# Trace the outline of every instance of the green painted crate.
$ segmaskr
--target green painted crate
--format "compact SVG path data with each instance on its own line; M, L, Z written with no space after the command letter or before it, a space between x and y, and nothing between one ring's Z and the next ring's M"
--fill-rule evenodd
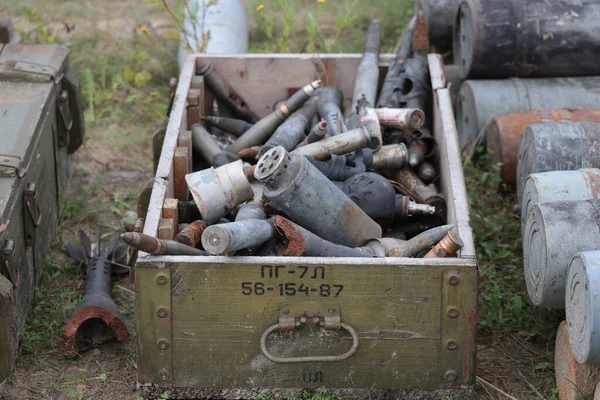
M377 259L292 257L200 257L139 255L136 271L139 346L138 379L142 392L151 397L167 392L170 398L206 397L231 399L254 398L262 393L271 395L298 394L304 389L324 386L345 398L442 399L446 396L462 399L471 397L475 376L475 349L477 294L477 269L464 182L450 97L443 74L440 55L428 55L435 100L434 133L439 145L438 158L441 188L447 200L449 222L457 225L465 245L457 258L435 259L391 258ZM189 56L182 71L157 171L144 229L145 234L156 236L164 198L173 197L173 159L179 133L189 129L187 111L186 99L192 80L201 90L200 113L209 114L212 94L203 87L201 77L194 77L196 64L207 59L249 103L250 108L260 116L267 114L275 102L286 97L288 88L297 88L317 78L323 79L325 85L337 86L350 99L360 55L300 55ZM340 329L326 330L304 326L292 331L279 331L278 324L285 324L302 315L316 316ZM297 362L300 356L343 355L357 344L357 352L350 357L336 362ZM382 55L380 76L384 76L392 55ZM290 362L272 362L266 352ZM156 315L159 307L167 308L166 317ZM262 347L260 340L273 331Z

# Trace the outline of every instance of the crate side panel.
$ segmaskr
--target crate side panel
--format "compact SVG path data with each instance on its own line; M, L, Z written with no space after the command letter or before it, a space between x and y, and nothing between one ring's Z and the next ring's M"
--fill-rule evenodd
M307 384L303 374L320 372L318 380L329 387L371 387L375 381L375 387L435 387L439 385L441 273L439 268L421 267L332 265L324 267L293 265L281 266L275 274L275 265L225 265L187 264L173 267L173 309L174 375L177 386L222 387L300 387ZM304 303L306 310L314 309L313 302L339 305L342 321L355 328L360 337L358 353L344 362L279 364L268 361L259 348L260 337L266 328L277 323L281 303ZM277 356L331 355L340 354L350 349L351 341L347 334L330 333L303 327L297 331L272 335L267 347Z

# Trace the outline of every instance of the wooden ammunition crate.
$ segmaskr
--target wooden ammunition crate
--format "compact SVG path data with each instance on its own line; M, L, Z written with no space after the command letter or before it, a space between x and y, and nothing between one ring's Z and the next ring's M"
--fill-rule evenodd
M440 187L448 203L448 222L456 225L465 244L458 258L419 259L408 258L227 257L153 256L140 253L136 266L136 279L139 345L138 379L142 392L151 397L168 391L170 398L255 398L261 393L273 395L298 394L305 388L325 387L345 398L442 399L446 396L462 399L471 398L475 376L477 285L477 268L464 181L451 102L439 55L428 55L434 98L434 133L438 143L437 162L440 173ZM288 97L288 89L298 88L319 77L325 85L336 86L350 99L361 55L285 55L189 56L181 73L145 222L144 233L157 236L164 199L176 197L177 184L174 170L186 166L173 163L178 142L200 114L210 114L212 95L199 76L195 76L196 65L207 59L260 117L268 114L276 101ZM277 325L302 315L317 315L334 324L341 322L343 329L334 332L305 326L290 332L277 332ZM345 360L331 362L299 362L298 356L344 355L354 344L359 344L356 353ZM261 338L271 331L265 350L290 362L272 362L261 348ZM384 78L391 55L381 55L380 81ZM188 104L191 85L201 94Z

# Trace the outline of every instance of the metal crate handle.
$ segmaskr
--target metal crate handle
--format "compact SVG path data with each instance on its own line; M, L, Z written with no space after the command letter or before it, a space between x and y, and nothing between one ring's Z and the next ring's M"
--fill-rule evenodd
M277 357L271 354L268 350L266 344L267 337L274 332L281 329L280 324L274 324L265 330L261 337L260 344L261 349L264 355L270 360L277 363L290 363L313 362L334 362L346 360L355 354L357 350L359 342L358 334L356 332L351 326L345 323L340 323L340 327L350 333L353 341L352 346L346 353L334 356L315 356L293 357Z

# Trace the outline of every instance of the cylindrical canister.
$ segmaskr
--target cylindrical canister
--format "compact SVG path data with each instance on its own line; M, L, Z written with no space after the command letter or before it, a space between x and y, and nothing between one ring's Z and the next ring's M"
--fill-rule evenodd
M551 110L535 110L503 115L494 117L486 129L484 134L486 138L488 153L490 156L490 171L494 170L493 166L499 163L502 163L498 171L503 182L512 186L516 186L517 155L522 134L525 128L531 124L558 122L572 122L583 121L600 122L600 110L578 110L555 109Z
M191 0L185 8L185 17L178 57L178 63L181 71L186 55L191 51L192 53L201 52L212 54L228 54L247 53L249 36L248 19L243 2L236 0L220 0L216 3L202 0ZM204 43L207 33L209 40Z
M582 168L593 168L600 167L600 124L589 122L579 122L575 123L561 123L539 124L530 125L524 130L519 148L517 171L517 194L520 201L522 193L523 186L528 175L533 173L562 170L574 170Z
M443 53L452 50L452 39L453 25L458 7L459 0L420 0L419 2L423 11L423 15L427 26L429 40L430 44L436 48L436 52Z
M600 101L600 91L589 89L600 87L600 77L573 77L569 78L553 78L525 79L513 78L505 80L472 80L466 81L461 85L458 95L456 120L460 146L464 148L475 140L490 117L525 111L560 108L575 109L594 109L599 107Z
M532 174L527 177L522 194L521 209L521 224L523 230L528 215L536 204L560 201L582 201L600 198L600 169L591 168L593 169L583 169L571 171L555 171Z
M210 226L203 232L201 240L204 248L210 255L218 255L237 251L238 250L256 247L262 244L275 236L276 232L272 221L255 219L245 220Z
M454 63L463 67L463 76L471 78L501 78L511 76L544 76L548 77L596 75L600 73L600 3L596 1L548 0L462 0L455 22L453 43Z
M242 161L240 160L219 167L207 169L189 174L185 176L186 181L194 200L197 205L203 220L209 225L214 223L231 212L236 207L243 202L252 199L254 195L253 190L245 174Z
M533 304L550 308L565 309L565 289L568 266L572 256L577 252L593 250L600 246L600 200L587 200L585 201L566 201L547 203L541 203L534 206L527 217L523 237L524 271L528 294Z
M587 364L600 365L600 251L595 250L578 253L574 255L569 266L565 297L566 319L571 346L576 360L581 363ZM600 247L596 242L595 247Z
M376 223L333 183L327 178L303 156L295 153L289 153L281 147L275 147L263 155L256 166L255 177L265 185L264 195L295 222L326 240L347 246L355 247L367 238L383 236L381 227Z
M600 378L600 366L578 363L574 356L571 345L566 321L562 321L559 326L556 334L554 364L556 385L559 392L560 399L569 400L582 400L587 399L591 400L594 395L596 384Z

